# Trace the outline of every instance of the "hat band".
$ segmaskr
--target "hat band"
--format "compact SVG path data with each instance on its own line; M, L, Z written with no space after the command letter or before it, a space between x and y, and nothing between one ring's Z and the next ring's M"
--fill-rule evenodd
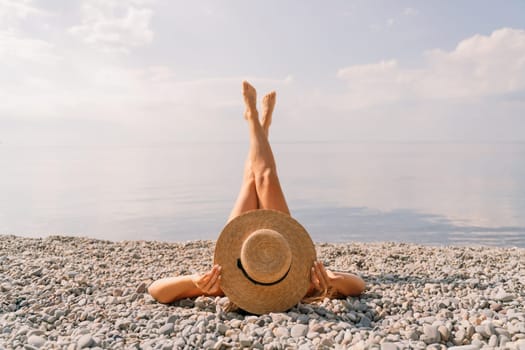
M250 277L246 271L245 270L242 264L241 259L237 259L237 266L243 273L245 277L253 283L256 284L265 286L269 286L277 284L284 280L288 274L291 268L291 263L289 268L283 276L279 279L273 282L266 283L264 282L260 282Z

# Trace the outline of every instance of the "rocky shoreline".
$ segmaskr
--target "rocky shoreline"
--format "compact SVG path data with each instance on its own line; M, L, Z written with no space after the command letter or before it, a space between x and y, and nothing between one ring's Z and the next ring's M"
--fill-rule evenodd
M151 241L130 241L114 242L79 237L53 236L37 239L0 234L0 349L79 349L83 348L120 349L334 349L525 349L525 249L515 248L425 246L399 243L378 243L316 244L318 257L330 269L359 273L367 282L367 290L361 297L338 300L327 300L314 304L300 304L285 313L275 313L259 316L223 311L227 298L200 297L196 299L187 299L168 305L159 304L147 294L147 286L155 279L172 275L203 272L211 268L214 244L210 240L175 243Z

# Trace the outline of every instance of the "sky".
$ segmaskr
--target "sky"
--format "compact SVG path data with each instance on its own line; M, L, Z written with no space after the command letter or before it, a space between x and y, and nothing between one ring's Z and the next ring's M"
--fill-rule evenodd
M479 0L471 1L272 1L66 0L0 0L0 143L10 145L53 145L92 144L140 145L185 142L239 142L247 139L246 125L242 117L241 81L247 79L258 89L259 97L272 90L277 90L277 104L270 137L276 142L421 142L525 142L525 2L520 0L496 1Z

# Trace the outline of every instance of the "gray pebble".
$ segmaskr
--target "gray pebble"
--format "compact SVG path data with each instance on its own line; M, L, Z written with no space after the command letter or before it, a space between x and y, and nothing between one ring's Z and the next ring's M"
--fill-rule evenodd
M454 344L459 345L463 344L464 339L465 341L466 334L465 330L462 328L457 331L456 332L454 336Z
M168 335L172 333L174 329L174 324L172 323L166 323L166 324L162 326L159 330L159 334L161 334Z
M173 342L175 347L184 348L186 344L185 340L181 337L176 337Z
M509 302L515 299L515 295L511 293L508 293L504 291L499 291L494 297L494 299L503 302Z
M224 335L229 328L225 324L221 323L218 323L216 326L216 330L219 334Z
M306 336L306 337L310 339L314 339L319 337L319 333L315 332L308 332Z
M253 339L249 336L246 335L242 333L240 333L238 338L240 346L243 347L249 347L252 345Z
M427 344L431 344L440 342L441 338L440 334L438 330L438 327L430 325L424 325L423 328L423 335L419 338Z
M444 325L440 325L439 327L438 325L438 333L439 331L441 341L446 342L448 341L450 337L450 333L449 329L445 326Z
M308 324L310 317L308 315L304 314L301 314L297 316L297 322L301 324Z
M43 346L46 341L42 336L36 335L30 335L27 340L29 344L37 348L39 348Z
M176 322L180 317L177 315L170 315L166 321L166 323L171 323L175 324Z
M202 348L205 349L213 349L215 345L216 341L211 339L208 339L210 340L206 340L202 345Z
M131 323L129 320L118 320L115 325L117 329L121 330L125 330L128 329Z
M312 323L309 327L309 331L319 333L325 333L325 329L323 325L319 323L315 322L317 323Z
M146 283L142 282L141 283L140 282L136 288L135 293L140 294L141 294L145 293L147 289L146 287Z
M371 320L366 316L362 316L359 322L356 326L362 328L370 328L372 325Z
M173 350L173 343L171 341L167 341L163 343L161 347L161 350Z
M77 341L77 346L80 350L81 349L94 346L95 344L95 342L91 334L83 334Z
M30 330L27 334L28 337L30 337L34 335L41 336L45 334L45 332L39 329L32 329L34 330Z
M278 327L273 330L273 334L277 337L289 337L289 332L287 328L285 327Z
M498 336L494 334L492 335L491 335L489 339L488 344L490 347L494 347L498 346Z
M190 308L194 307L194 301L190 299L183 299L179 301L179 303L181 307Z
M399 348L397 344L388 342L382 342L381 345L380 349L383 350L399 350Z
M67 273L66 271L66 276L70 279L74 279L77 275L78 273L75 271L68 271Z
M291 332L290 333L293 338L305 337L308 332L308 328L306 325L302 324L296 324L291 328Z

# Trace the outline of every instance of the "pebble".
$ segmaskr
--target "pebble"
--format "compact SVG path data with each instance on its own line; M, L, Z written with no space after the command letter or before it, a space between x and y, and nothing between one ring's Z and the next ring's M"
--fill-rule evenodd
M285 327L278 327L273 330L273 334L277 337L287 337L289 336L289 332L287 328Z
M95 344L95 342L91 334L85 334L80 337L77 342L77 346L80 350L81 349L94 346Z
M31 335L30 337L29 335L27 342L31 345L37 348L39 348L43 346L46 341L43 337L36 335Z
M161 334L168 335L172 333L174 329L174 324L172 323L166 323L166 324L162 326L159 330L159 334Z
M380 349L383 350L399 350L399 348L397 344L388 342L384 342L383 344L382 342Z
M440 339L444 342L447 342L449 339L450 335L450 331L446 326L442 325L439 325L437 329L440 335Z
M514 294L503 291L499 291L494 297L494 299L495 299L502 302L509 302L513 300L514 300L515 296Z
M438 330L438 327L429 325L424 325L423 328L423 332L424 334L419 338L427 344L431 344L440 342L441 338L440 334Z
M362 316L358 324L357 323L357 327L366 328L370 328L372 324L370 319L366 316Z
M32 271L31 274L31 275L39 277L43 276L42 275L43 269L41 266L40 268L36 268L38 269Z
M142 294L146 292L146 283L142 282L136 287L135 293L140 294Z
M211 267L214 243L210 241L175 243L148 241L111 242L78 237L51 236L42 240L0 235L0 349L20 349L59 348L75 350L80 348L173 349L196 348L226 350L242 348L263 349L447 349L491 349L504 348L522 350L525 346L525 300L520 288L525 284L520 268L524 262L525 250L516 248L464 247L443 247L398 243L367 243L317 244L318 255L331 269L360 273L366 276L367 290L362 296L300 304L288 311L258 316L224 310L228 298L202 297L178 301L169 305L158 303L147 292L147 286L156 279L169 276L207 271Z
M241 347L249 347L252 345L253 339L250 337L242 333L239 336L239 343Z
M305 337L308 331L308 327L306 325L302 324L297 324L292 327L290 333L293 338Z

